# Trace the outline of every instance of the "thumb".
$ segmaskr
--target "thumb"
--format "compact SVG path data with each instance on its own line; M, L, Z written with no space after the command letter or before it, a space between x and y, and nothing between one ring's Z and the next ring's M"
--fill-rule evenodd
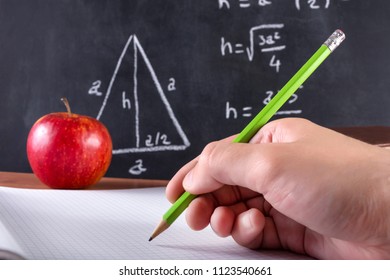
M199 157L197 163L188 173L183 182L184 189L192 193L197 194L211 192L225 185L236 185L249 188L262 194L266 191L264 187L269 186L270 180L275 179L276 173L283 165L291 151L284 143L292 143L307 135L307 130L314 125L307 120L290 118L289 119L277 120L267 124L251 139L250 144L232 143L233 137L220 141L211 143L207 145Z
M277 168L274 167L280 165L279 161L283 160L283 150L280 144L252 144L232 143L224 141L222 142L214 142L207 145L199 157L197 162L184 178L183 183L183 187L192 194L199 194L212 192L220 188L224 185L232 185L245 187L263 194L267 191L265 187L270 186L269 182L275 175Z

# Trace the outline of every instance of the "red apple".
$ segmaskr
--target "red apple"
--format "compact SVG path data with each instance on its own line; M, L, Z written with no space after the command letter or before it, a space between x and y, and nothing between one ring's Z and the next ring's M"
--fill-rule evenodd
M40 118L32 127L29 133L27 141L27 154L30 165L35 175L45 184L52 188L69 189L80 189L97 183L106 172L110 164L112 155L112 141L109 133L107 129L102 123L95 119L90 117L72 113L67 101L64 97L63 100L67 108L68 112L60 112L48 114Z

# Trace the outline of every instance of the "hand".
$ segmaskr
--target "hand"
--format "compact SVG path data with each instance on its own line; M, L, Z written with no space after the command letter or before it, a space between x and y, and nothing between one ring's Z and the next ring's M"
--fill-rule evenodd
M237 243L250 248L284 249L322 259L390 259L390 151L382 148L367 144L314 124L304 119L284 119L271 122L262 128L253 138L249 144L232 143L233 137L208 144L198 157L183 167L170 181L166 190L167 197L172 202L176 200L184 190L200 195L189 205L186 214L187 222L192 229L201 230L210 224L215 233L223 237L231 235Z

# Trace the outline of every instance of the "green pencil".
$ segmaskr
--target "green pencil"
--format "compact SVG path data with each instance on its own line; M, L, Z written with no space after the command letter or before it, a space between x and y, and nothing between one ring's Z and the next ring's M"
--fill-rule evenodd
M254 118L233 141L235 143L247 143L257 132L260 128L264 126L279 109L318 67L341 43L345 38L345 34L340 30L336 30L321 46L287 83ZM185 191L182 196L178 199L164 215L159 225L156 227L149 240L150 241L167 229L188 206L190 203L196 196Z

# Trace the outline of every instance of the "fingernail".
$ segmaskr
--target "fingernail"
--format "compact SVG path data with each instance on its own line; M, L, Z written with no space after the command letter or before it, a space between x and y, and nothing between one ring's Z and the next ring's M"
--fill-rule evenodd
M184 188L191 187L192 183L193 175L193 170L190 170L184 178L183 182L183 186Z

